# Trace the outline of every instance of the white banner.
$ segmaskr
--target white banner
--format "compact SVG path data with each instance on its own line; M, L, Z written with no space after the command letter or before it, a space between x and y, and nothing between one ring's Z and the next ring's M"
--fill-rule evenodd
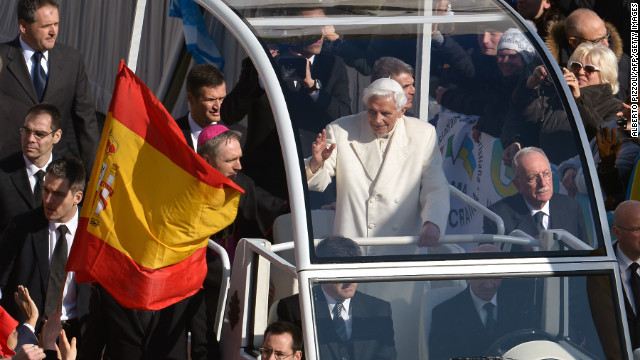
M447 110L442 110L437 116L437 123L436 130L443 159L443 168L449 183L487 207L493 203L507 196L514 195L517 191L511 182L513 175L512 169L503 165L502 158L503 149L500 140L485 133L481 133L480 142L476 143L472 138L472 125L477 122L479 116L471 116L457 113ZM446 234L459 234L482 233L483 215L472 207L452 196ZM469 251L476 245L470 245L465 250Z

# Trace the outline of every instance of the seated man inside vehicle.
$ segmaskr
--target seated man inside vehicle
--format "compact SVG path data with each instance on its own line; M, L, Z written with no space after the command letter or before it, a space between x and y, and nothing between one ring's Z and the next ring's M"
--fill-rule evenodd
M517 330L535 327L536 312L530 302L516 290L509 286L501 286L503 279L471 279L467 288L453 297L436 306L433 310L429 338L429 360L440 360L444 359L496 355L487 353L492 344L504 335ZM496 246L489 244L484 244L477 247L473 252L500 252Z
M533 237L537 237L542 229L563 229L584 241L586 234L581 207L576 200L565 195L553 192L553 174L548 160L544 152L538 147L527 147L518 151L513 158L512 165L515 175L513 183L517 190L517 194L507 197L491 205L489 209L501 217L504 222L506 235L518 228ZM484 217L484 233L491 234L497 234L497 227L493 220ZM512 251L530 250L517 245L512 247Z
M319 358L324 360L351 359L365 360L374 359L396 359L393 323L390 303L372 296L357 291L358 283L325 283L313 287L312 294L316 312L315 316L318 342ZM318 257L354 257L361 256L360 246L350 239L334 235L325 237L317 246L316 253ZM279 301L277 309L278 320L291 322L302 328L299 296L296 294Z

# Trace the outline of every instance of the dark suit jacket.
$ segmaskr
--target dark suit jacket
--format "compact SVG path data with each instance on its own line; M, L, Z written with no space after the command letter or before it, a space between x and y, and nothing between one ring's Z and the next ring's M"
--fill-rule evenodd
M42 204L36 204L27 174L26 167L21 151L8 156L0 161L0 233L4 230L13 217L41 205Z
M60 142L54 147L54 151L67 156L74 156L82 159L89 174L96 154L100 131L96 119L94 102L81 55L78 51L58 42L53 49L49 51L49 73L43 101L56 105L63 116L63 135ZM5 131L0 132L0 158L20 150L21 139L18 130L23 124L27 109L39 102L30 74L25 62L18 37L11 42L0 44L0 55L3 59L4 67L0 75L0 125Z
M349 94L349 81L345 65L342 59L333 55L324 52L315 56L311 72L313 78L320 80L322 85L317 101L313 100L305 90L301 88L301 79L292 78L287 80L288 87L295 90L287 93L287 100L291 113L291 117L300 129L310 132L315 136L325 128L330 122L347 115L351 115L351 100ZM297 86L293 86L293 80L297 80ZM302 145L309 147L311 142Z
M10 315L23 324L26 319L15 303L12 294L16 291L18 285L26 286L40 313L43 314L49 275L48 240L49 242L48 221L44 216L43 206L37 208L16 216L8 226L0 241L0 286L3 291L3 297L0 302ZM77 284L77 309L79 325L82 334L89 308L90 287L86 284Z
M247 115L247 131L242 160L243 172L254 180L256 184L274 195L283 199L288 199L288 192L283 158L276 126L269 100L265 92L259 85L258 74L250 58L245 58L242 62L242 67L239 79L235 86L227 96L222 104L221 111L222 120L228 125L235 125Z
M175 304L155 312L148 328L144 329L136 311L122 307L104 288L96 284L92 290L90 315L84 339L79 344L78 360L92 360L101 358L100 355L104 349L103 359L149 359L182 360L187 359L187 333L191 331L191 360L219 359L217 343L213 334L213 319L207 318L202 291Z
M636 316L634 309L631 305L628 299L624 286L622 286L626 315L626 319L629 329L630 338L632 346L632 350L640 348L640 316ZM591 292L594 294L590 294L590 301L594 302L593 298L597 295L601 295L595 292ZM617 242L613 245L614 251L617 249L618 243ZM636 304L636 308L640 306L639 304ZM597 309L602 311L606 309L604 309Z
M374 359L396 359L393 323L390 304L380 299L356 291L350 305L353 318L351 338L346 342L351 355L351 359L363 360ZM324 360L339 359L339 347L343 345L335 330L325 297L320 287L316 286L313 290L316 313L316 325L318 333L319 357ZM279 300L277 311L278 320L291 322L302 328L299 299L298 294Z
M189 113L175 120L179 127L182 131L183 135L188 143L189 147L193 148L194 144L191 135L191 129L190 129L188 117Z
M550 208L549 229L564 229L585 242L587 233L584 227L583 217L581 207L578 202L574 199L562 194L554 193L550 201ZM503 218L505 229L505 234L508 234L515 229L519 229L532 236L537 236L538 232L537 227L528 207L525 202L524 197L520 194L516 194L505 198L489 206L488 208ZM493 234L497 233L496 226L494 222L485 217L484 220L484 233Z
M528 308L520 301L520 297L500 288L498 292L497 321L497 333L492 335L486 333L485 328L471 298L470 288L467 289L448 300L436 306L432 312L431 328L429 336L429 360L436 360L448 359L458 357L477 357L487 355L495 355L485 353L495 341L505 334L521 329L533 327L533 322Z

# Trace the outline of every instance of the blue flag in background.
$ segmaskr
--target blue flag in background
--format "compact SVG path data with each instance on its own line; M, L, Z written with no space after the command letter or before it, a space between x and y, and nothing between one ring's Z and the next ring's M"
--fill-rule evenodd
M169 16L173 17L182 18L183 26L187 48L196 62L200 64L205 63L213 65L222 71L224 63L221 54L209 33L204 21L200 8L193 0L172 0L169 7Z

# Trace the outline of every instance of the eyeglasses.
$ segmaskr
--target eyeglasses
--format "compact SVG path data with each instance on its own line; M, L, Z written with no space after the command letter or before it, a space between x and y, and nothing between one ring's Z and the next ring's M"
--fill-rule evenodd
M24 136L28 136L33 135L37 140L41 140L50 135L54 133L57 130L51 130L53 131L46 133L48 132L42 131L32 130L24 126L19 129L21 134Z
M581 40L584 42L589 42L594 44L598 44L606 40L608 41L610 37L611 32L608 28L606 33L607 34L599 38L592 40L576 36L574 37Z
M264 358L268 358L271 356L272 352L277 360L283 360L295 354L295 350L293 353L286 355L279 351L274 351L273 349L267 348L259 348L260 353L261 353Z
M590 64L584 64L584 66L581 62L573 61L569 63L570 70L575 73L579 72L581 70L579 69L584 69L585 73L586 73L590 75L591 73L600 71L600 68L594 65Z
M535 174L525 177L524 179L527 183L531 185L535 185L540 178L544 179L545 180L551 180L551 179L553 175L551 171L547 170L539 174Z
M615 227L632 233L636 233L636 232L640 231L640 227L628 228L623 227L621 226L615 225Z

